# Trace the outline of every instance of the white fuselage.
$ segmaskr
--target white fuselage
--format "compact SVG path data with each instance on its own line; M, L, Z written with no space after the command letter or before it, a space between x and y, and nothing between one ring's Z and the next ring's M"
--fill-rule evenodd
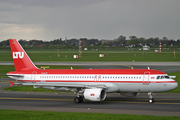
M147 74L149 75L141 74L135 75L127 74L101 74L53 74L24 74L24 75L23 79L17 81L28 82L26 83L45 84L49 83L49 86L53 85L54 86L55 84L58 85L64 84L63 88L62 86L57 88L55 87L52 89L60 90L64 90L64 87L65 86L66 90L68 88L68 84L75 85L82 85L86 86L91 85L103 85L107 87L106 93L107 92L150 92L148 91L155 92L159 92L168 91L176 88L178 85L174 80L169 78L167 78L163 77L168 75L153 75ZM161 79L156 79L159 78Z

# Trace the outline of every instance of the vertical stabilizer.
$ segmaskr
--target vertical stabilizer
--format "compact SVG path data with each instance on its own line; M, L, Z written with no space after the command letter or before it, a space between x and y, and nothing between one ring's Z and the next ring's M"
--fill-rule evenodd
M28 70L33 69L31 70L35 69L34 70L38 69L33 63L22 47L16 39L9 39L9 41L11 49L13 59L16 72L17 71L24 70Z

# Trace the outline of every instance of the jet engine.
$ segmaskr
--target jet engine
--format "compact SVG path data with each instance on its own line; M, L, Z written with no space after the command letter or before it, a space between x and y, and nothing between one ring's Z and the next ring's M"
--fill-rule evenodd
M96 88L92 89L85 89L84 94L84 98L91 101L101 101L105 100L106 96L106 91L100 88Z
M134 97L140 94L137 92L121 92L120 94L124 96L133 97Z

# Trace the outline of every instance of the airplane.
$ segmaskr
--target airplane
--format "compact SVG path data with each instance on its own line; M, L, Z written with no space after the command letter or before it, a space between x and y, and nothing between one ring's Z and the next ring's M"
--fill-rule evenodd
M172 90L178 87L178 83L174 80L173 81L173 76L169 76L165 73L161 71L150 69L92 69L40 69L36 67L22 47L16 39L9 39L12 54L13 62L14 60L15 71L9 72L6 75L9 77L18 81L23 85L31 85L35 88L42 88L54 90L67 91L73 91L78 95L74 99L74 103L82 103L84 99L91 101L104 101L106 98L106 93L118 92L122 95L127 96L136 96L140 93L148 92L149 98L149 103L153 103L155 101L153 97L153 92L163 92ZM14 84L20 84L18 83L14 83L10 81L10 87Z

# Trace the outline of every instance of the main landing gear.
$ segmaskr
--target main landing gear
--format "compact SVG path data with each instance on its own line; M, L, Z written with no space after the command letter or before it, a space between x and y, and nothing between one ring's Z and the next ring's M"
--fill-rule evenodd
M77 89L77 91L75 92L77 95L78 96L74 98L74 102L77 103L82 103L83 101L83 91L81 89Z
M74 98L74 102L77 103L82 103L83 101L83 97L82 96L78 96Z
M152 92L148 92L149 98L149 102L150 104L154 103L155 100L153 98L153 93Z

